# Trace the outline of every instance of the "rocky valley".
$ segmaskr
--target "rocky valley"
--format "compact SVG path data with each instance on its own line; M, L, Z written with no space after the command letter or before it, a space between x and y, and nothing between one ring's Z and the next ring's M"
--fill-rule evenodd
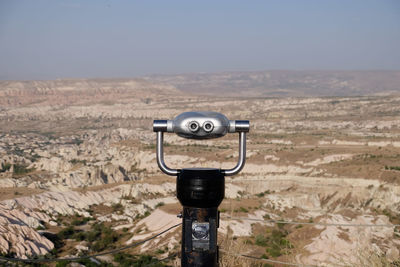
M223 113L230 119L247 119L251 122L245 167L240 174L226 179L225 199L220 207L221 217L219 236L222 266L285 266L272 261L277 261L311 266L398 266L400 257L400 103L398 73L375 74L378 80L388 80L384 94L377 93L379 88L362 89L366 82L363 75L339 73L326 78L328 74L291 74L279 73L254 73L247 86L252 88L247 95L236 89L243 85L237 73L212 76L202 80L197 76L148 77L141 79L110 79L0 82L0 253L7 257L26 259L72 257L93 254L131 245L178 224L181 207L175 196L176 184L175 178L163 175L157 166L155 150L155 135L152 131L153 119L171 119L182 112L193 110L210 110ZM205 141L190 141L167 133L165 152L166 162L175 168L192 167L230 168L235 165L238 156L236 135ZM178 227L152 240L114 255L104 255L78 263L87 266L94 263L118 266L124 261L160 264L154 266L179 266L181 228ZM251 255L261 260L244 259L239 254ZM326 88L321 94L313 94L320 87ZM285 94L270 93L273 88ZM155 259L169 258L161 263ZM53 267L57 263L42 263ZM234 90L224 94L233 85ZM354 90L346 94L348 87ZM217 87L224 84L220 92ZM232 85L233 76L237 81Z

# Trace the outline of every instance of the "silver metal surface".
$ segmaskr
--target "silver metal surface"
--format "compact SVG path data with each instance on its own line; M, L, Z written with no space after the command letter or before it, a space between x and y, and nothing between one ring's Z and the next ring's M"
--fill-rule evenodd
M223 114L215 112L206 112L186 112L179 115L174 119L172 121L173 127L173 132L182 137L190 139L208 139L221 137L228 133L229 127L229 121ZM207 129L203 128L208 124L212 125L211 129ZM192 128L192 125L198 125L198 128Z
M161 131L157 132L157 142L156 147L157 151L156 156L157 154L157 163L159 167L165 174L173 176L175 176L180 172L176 169L171 169L167 167L164 161L163 142L163 133L164 132Z
M206 121L205 123L204 121L202 128L205 132L209 133L213 131L214 127L214 124L210 121Z
M248 120L228 120L223 114L215 112L200 111L198 112L186 112L179 115L172 120L154 120L153 125L153 131L156 132L160 131L174 133L182 137L190 139L209 139L221 137L228 133L243 132L249 132L250 124Z
M154 120L153 125L153 131L157 133L157 161L158 165L163 172L168 175L174 176L178 174L180 170L168 168L164 162L163 147L163 132L175 133L179 136L190 139L209 139L222 137L228 133L239 133L239 157L237 165L234 168L225 170L221 170L225 175L230 176L239 173L244 167L246 155L246 132L249 132L250 124L248 120L229 120L221 113L205 111L201 112L185 112L179 115L172 120Z
M196 121L191 121L188 123L188 127L187 125L188 129L193 133L197 133L195 132L199 131L200 127L199 123Z
M248 120L236 120L235 123L235 132L249 132L250 128L250 124Z
M233 168L232 169L222 170L225 175L227 176L231 176L236 174L240 172L243 168L245 164L246 154L246 132L240 132L239 135L239 157L237 165Z
M168 128L168 121L166 120L154 120L153 123L153 131L156 132L166 132Z

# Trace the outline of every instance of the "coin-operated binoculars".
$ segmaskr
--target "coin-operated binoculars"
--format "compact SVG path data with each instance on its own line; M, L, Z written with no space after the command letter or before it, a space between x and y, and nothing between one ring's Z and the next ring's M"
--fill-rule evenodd
M157 133L157 162L159 167L166 175L177 176L177 197L183 206L182 219L182 250L181 267L192 266L200 267L203 266L218 266L217 230L219 223L219 216L218 207L224 198L225 184L225 176L229 176L237 174L244 167L246 154L246 133L249 132L249 121L245 120L229 120L222 114L215 112L186 112L179 115L174 120L154 120L153 125L153 131ZM194 168L172 169L165 165L163 152L163 132L174 133L183 138L201 140L221 137L229 133L239 133L239 159L237 165L231 169L199 168Z

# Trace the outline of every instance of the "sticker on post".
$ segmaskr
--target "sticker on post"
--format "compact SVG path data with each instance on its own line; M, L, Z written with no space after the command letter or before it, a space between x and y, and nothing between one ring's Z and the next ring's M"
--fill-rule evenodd
M208 222L196 222L196 221L192 223L192 243L193 249L206 250L210 249L209 248L209 235L210 227Z

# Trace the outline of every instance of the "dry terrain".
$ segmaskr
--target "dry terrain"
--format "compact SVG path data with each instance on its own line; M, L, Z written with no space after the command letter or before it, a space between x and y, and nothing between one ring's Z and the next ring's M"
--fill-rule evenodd
M226 180L226 197L220 207L221 215L219 242L222 266L284 266L272 262L239 258L238 253L266 259L307 265L326 266L388 266L399 263L400 253L400 214L400 117L399 72L368 74L375 77L376 84L364 79L365 75L351 72L300 74L273 72L268 75L264 72L253 77L258 84L247 83L248 95L238 90L247 76L232 86L232 79L239 73L215 74L216 78L189 75L125 80L62 80L52 81L0 82L0 253L10 257L27 258L89 255L128 245L147 238L181 221L177 216L181 208L175 196L175 179L162 174L155 161L155 135L152 131L152 119L171 119L182 112L192 110L210 110L224 113L229 119L250 119L251 131L248 137L247 162L242 173ZM167 164L176 168L191 167L232 167L237 159L237 135L206 141L191 141L167 134L165 151ZM115 255L108 255L95 258L104 266L128 264L141 261L146 264L179 252L181 231L180 226L153 240ZM294 87L279 98L268 89L271 83L280 91L286 78L286 88ZM167 266L177 266L179 255L165 262ZM86 260L80 263L91 267L94 261ZM275 221L298 222L304 224L279 223ZM206 84L214 84L207 90L201 91ZM386 81L382 90L378 86L380 81ZM341 92L333 90L342 83ZM347 88L355 89L346 93ZM227 94L229 86L233 89Z

